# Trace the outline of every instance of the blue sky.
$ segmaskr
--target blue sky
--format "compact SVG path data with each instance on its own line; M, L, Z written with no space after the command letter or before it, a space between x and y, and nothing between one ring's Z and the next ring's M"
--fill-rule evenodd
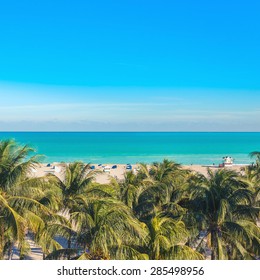
M30 0L16 1L8 0L0 5L0 130L33 130L144 131L260 131L260 40L259 1L207 1L203 0L163 1L118 1L78 1L55 0L35 1Z

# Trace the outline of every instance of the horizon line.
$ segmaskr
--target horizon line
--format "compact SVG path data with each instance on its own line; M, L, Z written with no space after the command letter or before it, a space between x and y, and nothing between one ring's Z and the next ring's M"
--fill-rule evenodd
M68 130L62 131L20 131L1 131L0 129L0 133L260 133L260 131L72 131Z

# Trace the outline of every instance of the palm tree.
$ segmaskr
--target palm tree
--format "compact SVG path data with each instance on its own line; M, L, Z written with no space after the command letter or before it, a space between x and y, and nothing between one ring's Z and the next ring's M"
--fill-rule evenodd
M37 156L29 156L33 151L33 149L27 146L20 146L13 140L0 141L0 226L0 259L4 258L4 256L8 251L9 257L11 254L12 248L16 242L20 250L21 259L28 249L28 245L25 238L28 231L36 232L43 228L45 223L44 219L52 214L51 210L40 201L45 197L43 190L41 188L45 183L43 179L39 178L29 178L32 168L35 168L38 163Z
M144 221L156 215L156 213L164 211L171 212L172 215L177 216L182 215L185 211L181 205L181 202L183 198L183 194L187 184L187 176L189 173L189 171L181 169L181 166L171 161L165 160L161 163L153 163L148 173L149 179L145 177L145 188L142 188L140 193L138 197L138 203L135 209L135 213L140 219Z
M154 162L151 167L149 172L150 176L154 179L154 181L166 184L171 184L174 180L176 176L179 176L181 169L180 170L181 165L169 160L165 159L164 159L162 163Z
M124 180L117 185L120 189L120 198L122 202L123 202L135 212L136 206L137 208L139 198L142 193L143 192L152 185L153 185L153 180L149 177L149 172L146 165L142 164L140 164L140 169L138 173L136 174L132 171L126 172L125 177L124 175Z
M188 232L183 221L180 219L174 219L162 212L151 218L151 220L147 224L149 231L149 242L147 248L148 255L150 260L171 259L203 259L202 255L184 244L187 242L188 236Z
M75 213L75 215L81 215L81 223L78 224L80 233L78 237L78 242L85 248L83 250L93 254L100 253L107 258L112 259L142 259L144 258L138 249L144 241L147 234L145 225L139 222L133 215L130 208L125 205L121 202L114 198L103 198L93 197L88 199L86 206L82 209L80 213Z
M252 152L248 155L252 158L255 158L256 156L256 164L252 163L252 165L247 166L244 168L245 176L251 181L253 180L254 182L258 181L259 183L260 177L260 152L254 151L256 152Z
M139 242L137 236L140 237L144 235L144 231L139 222L134 218L130 209L119 200L120 196L120 192L119 185L115 182L106 185L98 184L94 182L96 171L91 170L89 165L86 165L80 162L74 162L67 166L65 172L64 180L60 180L52 176L48 176L53 183L55 180L61 191L61 206L60 210L69 220L74 230L69 237L67 249L51 253L47 258L79 258L90 258L101 255L105 258L122 258L130 254L132 258L136 258L139 253L129 246L135 241L135 245ZM74 239L74 249L71 244Z
M252 152L248 155L252 158L256 157L256 164L258 164L259 166L260 162L260 152L259 151L256 151Z
M58 210L62 216L66 217L69 222L68 227L71 227L68 237L68 243L67 245L68 249L71 249L72 243L72 239L75 239L76 231L72 230L74 222L72 217L72 213L77 212L81 205L84 204L85 194L86 189L90 186L95 176L95 171L91 170L89 164L86 165L82 162L73 162L66 166L63 176L64 177L62 180L55 176L51 174L47 176L49 182L55 186L58 190L58 202L59 206Z
M190 207L189 212L196 220L199 231L206 231L205 237L208 241L208 246L211 250L211 259L253 259L260 252L260 233L259 229L256 225L256 220L259 210L252 208L253 193L239 177L237 173L233 171L223 169L214 173L208 169L208 178L200 175L197 181L194 177L190 184ZM201 241L199 245L203 243Z
M179 204L182 199L182 194L186 177L187 171L180 169L180 165L164 159L163 163L154 163L149 170L147 165L141 164L138 174L129 173L125 175L125 179L121 186L124 202L131 207L137 218L146 225L148 232L145 244L138 250L151 259L201 259L203 256L184 244L188 241L189 234L182 219L186 211Z

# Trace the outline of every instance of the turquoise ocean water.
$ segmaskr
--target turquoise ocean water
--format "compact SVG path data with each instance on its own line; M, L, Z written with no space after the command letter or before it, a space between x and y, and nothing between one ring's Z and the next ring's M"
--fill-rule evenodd
M116 163L120 164L141 162L150 163L154 161L161 161L165 158L175 161L182 164L217 164L221 162L222 157L227 155L232 156L237 164L250 163L254 160L249 158L248 154L253 151L260 151L260 133L215 133L203 132L199 133L195 132L147 132L72 132L0 132L0 140L12 138L22 144L28 144L35 148L39 154L45 155L43 162L54 162L59 161L69 162L77 160L94 163Z

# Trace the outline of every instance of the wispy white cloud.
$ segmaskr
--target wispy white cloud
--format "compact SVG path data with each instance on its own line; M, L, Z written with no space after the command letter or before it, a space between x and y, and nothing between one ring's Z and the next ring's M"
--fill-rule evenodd
M186 89L112 88L77 88L42 86L10 85L1 83L0 88L0 130L14 130L18 129L23 130L108 130L143 130L211 130L234 129L239 121L241 130L259 130L260 124L260 93L243 91L236 96L234 91Z

